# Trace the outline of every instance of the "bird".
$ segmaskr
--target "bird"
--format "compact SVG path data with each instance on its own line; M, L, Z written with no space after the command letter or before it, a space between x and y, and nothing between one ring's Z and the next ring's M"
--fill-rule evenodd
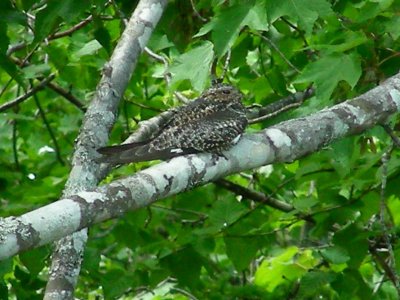
M130 143L113 146L102 147L96 150L103 156L97 160L100 162L119 164L132 163L155 160L166 160L178 156L203 152L214 153L225 157L222 152L227 150L233 145L238 142L248 123L245 106L242 103L243 94L238 89L233 86L228 84L218 83L206 90L196 99L185 105L180 106L174 109L170 117L161 128L146 141Z

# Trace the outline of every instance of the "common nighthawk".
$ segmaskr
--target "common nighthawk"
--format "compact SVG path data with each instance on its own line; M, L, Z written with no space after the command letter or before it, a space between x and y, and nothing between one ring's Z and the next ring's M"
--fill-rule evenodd
M238 141L247 124L247 120L245 112L245 108L241 102L242 98L242 93L232 86L225 84L217 84L205 91L200 97L186 105L177 108L169 119L162 128L147 141L100 148L96 151L104 155L99 160L100 162L123 163L147 161L159 159L164 160L177 156L201 152L208 152L222 155L222 151L227 150Z

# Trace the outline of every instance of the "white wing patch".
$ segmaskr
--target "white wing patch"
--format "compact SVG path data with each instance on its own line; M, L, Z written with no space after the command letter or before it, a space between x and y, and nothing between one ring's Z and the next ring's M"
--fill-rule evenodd
M174 149L171 149L171 153L181 153L184 151L182 149L178 148Z
M241 134L239 134L239 135L235 137L232 141L232 143L233 145L237 143L241 137Z

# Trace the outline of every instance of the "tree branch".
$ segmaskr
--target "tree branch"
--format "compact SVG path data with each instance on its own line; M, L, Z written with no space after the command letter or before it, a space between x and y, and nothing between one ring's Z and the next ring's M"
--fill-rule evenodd
M36 86L24 94L0 106L0 112L2 112L20 103L29 98L33 95L39 91L44 89L55 77L55 74L51 74L51 75L44 79Z
M307 99L313 96L315 91L311 86L302 92L297 92L293 94L272 103L266 106L259 108L256 110L248 109L247 113L247 117L249 120L249 124L252 124L260 122L273 117L279 114L292 108L298 107Z
M103 76L97 87L93 100L87 110L75 148L70 175L64 189L63 197L67 197L81 191L87 190L95 187L100 179L99 165L93 161L97 154L96 149L100 146L105 145L108 139L108 133L116 120L119 101L124 92L133 72L140 54L143 50L152 32L159 20L167 3L167 0L140 0L113 53L109 62L103 69ZM73 299L73 293L80 270L80 266L87 237L87 231L83 225L80 232L70 231L71 236L59 235L57 239L65 237L57 242L52 257L52 262L49 272L49 280L46 287L44 299ZM61 223L69 221L60 219Z
M241 171L255 168L276 162L290 162L320 149L333 141L348 135L357 134L382 122L391 115L400 110L400 74L399 73L372 90L358 97L313 114L307 117L286 121L256 133L244 135L238 143L228 151L224 152L225 157L204 153L178 157L151 167L133 175L96 188L64 196L61 200L25 214L19 217L10 217L0 220L0 259L6 258L22 251L48 243L78 230L109 219L121 216L124 212L145 207L156 201ZM80 180L88 178L80 176Z
M295 209L294 207L288 203L280 201L264 194L250 189L248 189L239 185L224 179L216 180L216 184L236 194L250 199L259 203L262 203L269 206L277 209L284 212L289 212Z
M63 97L67 100L74 105L83 112L87 111L86 110L85 106L70 92L64 89L60 86L51 82L46 86L51 89Z

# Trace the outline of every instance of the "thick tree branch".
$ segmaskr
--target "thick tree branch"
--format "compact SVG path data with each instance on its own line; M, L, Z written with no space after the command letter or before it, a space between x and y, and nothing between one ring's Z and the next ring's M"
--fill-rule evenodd
M385 121L388 117L400 110L400 74L397 74L372 90L356 98L318 112L307 117L286 121L256 133L244 135L238 144L224 154L227 158L205 153L178 157L151 167L126 178L120 179L89 191L82 191L53 203L18 217L8 217L0 221L0 258L6 258L22 251L48 243L76 231L102 221L120 216L127 211L145 207L158 200L193 188L238 172L277 162L289 162L316 151L333 141L348 135L359 133Z
M93 161L97 154L96 150L100 145L105 145L108 139L108 133L111 129L116 119L116 114L119 101L124 92L133 72L140 54L143 50L154 28L158 22L167 3L167 0L140 0L108 64L104 67L102 79L98 85L95 96L87 110L76 145L72 163L72 168L62 196L67 197L81 191L94 188L100 179L99 165ZM44 299L73 299L73 292L76 284L87 236L87 232L84 225L79 232L69 231L74 235L68 236L57 242L55 250L52 256L52 263L49 273L49 279L46 289ZM61 235L57 238L61 238L67 235Z

